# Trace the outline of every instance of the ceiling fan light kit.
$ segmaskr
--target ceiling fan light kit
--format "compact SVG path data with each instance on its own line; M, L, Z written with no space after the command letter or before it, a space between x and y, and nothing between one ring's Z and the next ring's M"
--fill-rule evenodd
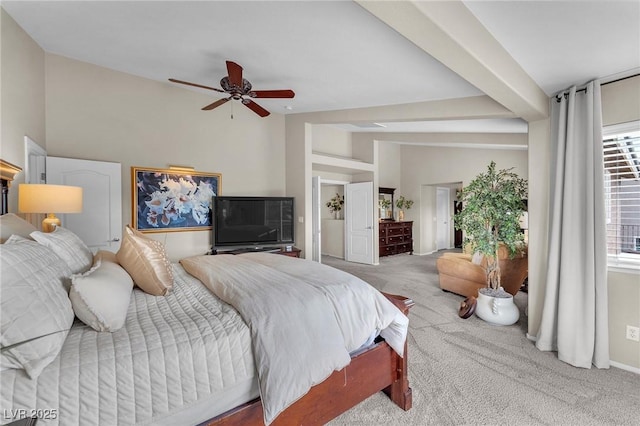
M218 100L202 108L202 110L212 110L224 104L230 100L237 100L257 114L261 117L267 116L271 113L249 98L293 98L296 94L291 90L287 89L279 90L252 90L252 84L247 80L243 78L243 68L235 62L230 61L226 61L228 75L224 77L220 80L220 85L222 89L212 87L170 78L169 81L176 83L215 91L229 94L229 97Z

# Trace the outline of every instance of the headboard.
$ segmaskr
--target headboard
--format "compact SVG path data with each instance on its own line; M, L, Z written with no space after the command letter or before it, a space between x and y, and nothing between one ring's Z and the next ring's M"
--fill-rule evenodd
M1 159L0 160L0 173L2 193L1 200L1 209L0 214L5 215L8 211L8 195L9 187L14 178L14 176L22 170L21 168Z

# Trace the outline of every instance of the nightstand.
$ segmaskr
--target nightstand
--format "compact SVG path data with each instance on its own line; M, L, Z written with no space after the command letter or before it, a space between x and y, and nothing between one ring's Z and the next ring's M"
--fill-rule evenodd
M301 250L297 248L293 247L292 247L291 251L287 251L285 250L287 249L283 248L279 251L273 253L277 254L284 255L286 256L300 258L300 256Z

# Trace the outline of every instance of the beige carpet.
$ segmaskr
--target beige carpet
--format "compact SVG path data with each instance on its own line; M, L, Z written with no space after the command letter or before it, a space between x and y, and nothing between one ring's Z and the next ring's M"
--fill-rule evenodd
M474 316L466 320L457 317L457 310L463 297L440 291L435 263L437 255L415 256L405 254L382 258L379 266L361 265L327 257L322 262L356 275L383 291L411 297L416 303L411 312L408 342L410 384L413 390L413 408L406 412L397 407L382 393L376 394L333 421L330 425L549 425L640 425L640 375L614 368L608 370L578 369L558 360L555 353L541 352L525 336L527 295L521 292L514 298L521 311L520 323L506 327L492 326Z

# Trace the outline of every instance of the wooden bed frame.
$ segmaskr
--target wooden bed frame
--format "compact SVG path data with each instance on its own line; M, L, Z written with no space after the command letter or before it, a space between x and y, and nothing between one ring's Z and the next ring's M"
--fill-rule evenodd
M399 357L384 340L380 339L372 346L353 355L351 363L342 370L336 371L323 382L311 388L308 393L285 410L275 419L272 425L323 425L379 391L384 391L394 403L404 410L409 410L412 405L412 392L408 382L407 359L407 345L405 341L404 357ZM239 406L201 424L200 426L253 426L264 425L262 404L259 398ZM414 304L412 300L405 297L382 293L406 315Z

